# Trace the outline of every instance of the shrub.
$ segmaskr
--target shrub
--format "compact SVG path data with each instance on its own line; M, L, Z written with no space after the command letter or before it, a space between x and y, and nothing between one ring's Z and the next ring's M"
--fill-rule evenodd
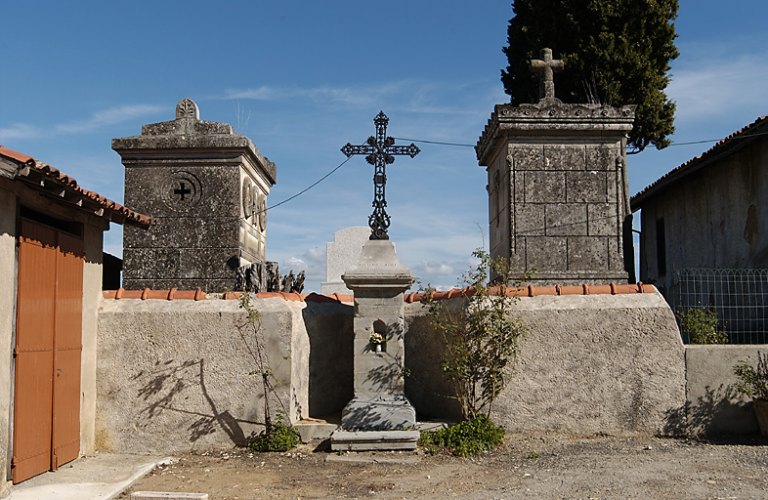
M740 361L734 368L734 372L738 379L736 386L736 390L740 393L751 398L764 400L768 401L768 353L762 354L758 350L758 360L757 369L744 361Z
M481 414L450 427L434 431L426 431L421 433L420 444L432 453L442 449L447 450L457 456L464 457L477 455L485 451L489 451L503 443L504 429L493 423L487 415Z
M299 432L292 426L286 423L280 415L278 415L276 421L259 434L253 438L249 444L250 448L258 452L284 452L290 450L299 444L301 441Z
M681 328L689 337L690 344L728 344L728 336L722 329L718 329L718 320L716 312L710 308L693 308L680 313L680 324Z

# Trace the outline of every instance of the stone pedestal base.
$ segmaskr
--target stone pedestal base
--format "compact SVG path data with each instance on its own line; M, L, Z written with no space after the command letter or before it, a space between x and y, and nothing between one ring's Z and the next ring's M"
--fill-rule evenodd
M392 399L382 399L364 400L355 398L346 405L342 412L342 428L348 431L362 430L369 431L411 430L416 425L416 416L414 407L404 398Z
M353 432L338 430L331 435L331 449L334 451L361 451L384 450L411 450L416 449L420 433L417 431L367 431Z

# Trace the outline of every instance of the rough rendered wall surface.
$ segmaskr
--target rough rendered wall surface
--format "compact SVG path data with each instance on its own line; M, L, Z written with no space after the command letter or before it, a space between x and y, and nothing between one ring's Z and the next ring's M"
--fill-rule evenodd
M520 341L519 359L515 369L494 407L493 418L508 430L515 432L557 432L579 434L639 432L644 433L663 433L668 427L668 420L685 402L685 376L683 346L672 313L659 293L628 295L546 296L520 299L515 308L530 330ZM407 352L406 363L412 370L411 394L429 395L429 388L413 386L433 383L440 376L438 347L439 343L427 329L419 327L417 304L409 309L411 315L410 342L421 347ZM434 414L433 405L442 405L441 412L449 409L450 402L437 396L429 396L429 401L412 401L421 415Z
M658 433L668 431L685 403L684 353L674 317L659 294L548 296L521 299L515 307L530 329L521 340L519 361L494 409L494 419L512 432L558 432L587 435L597 433ZM247 374L254 368L236 327L244 318L237 301L127 300L103 300L99 316L97 439L98 449L131 452L165 452L195 448L226 447L241 443L253 432L260 430L262 401L255 378ZM339 416L344 405L353 397L353 306L331 302L292 302L272 297L252 302L263 315L262 331L267 335L270 361L280 381L279 392L289 408L291 418ZM459 411L440 368L443 344L430 327L421 304L405 304L405 361L407 374L405 390L420 419L456 419ZM449 307L463 307L461 299L453 299Z
M737 379L733 372L734 366L740 361L745 361L753 366L757 365L758 353L768 354L768 345L688 345L686 349L687 387L687 432L692 435L757 434L759 430L749 399L739 395L734 388Z
M97 447L102 450L125 452L165 452L243 444L251 433L262 430L264 399L254 371L256 367L251 354L254 348L252 330L236 328L245 322L245 314L237 301L104 300L101 305L99 319L98 364ZM267 298L253 303L262 315L261 331L266 334L266 353L278 382L277 391L291 420L299 419L308 406L306 392L299 392L307 383L306 355L309 340L296 338L307 333L304 327L296 324L302 304ZM273 412L281 408L269 399Z
M11 390L13 382L11 367L13 358L13 335L15 318L16 285L16 197L7 191L0 190L0 218L0 274L3 278L4 286L0 287L0 466L0 497L7 487L6 480L10 465L8 459L10 448Z

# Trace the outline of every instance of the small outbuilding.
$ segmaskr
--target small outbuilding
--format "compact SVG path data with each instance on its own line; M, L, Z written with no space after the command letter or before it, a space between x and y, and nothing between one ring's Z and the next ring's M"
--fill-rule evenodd
M761 306L756 308L756 301L768 292L768 117L764 116L721 140L707 151L675 168L631 198L632 212L641 211L642 229L640 239L640 280L657 286L677 312L693 307L711 307L715 309L721 324L731 337L731 342L757 342L759 338L746 333L744 338L734 338L734 333L763 331Z
M28 155L0 146L0 332L0 371L0 470L4 471L0 485L0 496L7 489L10 479L14 484L55 468L95 449L96 360L97 310L102 291L103 235L111 222L148 228L152 222L150 218L79 186L75 179Z

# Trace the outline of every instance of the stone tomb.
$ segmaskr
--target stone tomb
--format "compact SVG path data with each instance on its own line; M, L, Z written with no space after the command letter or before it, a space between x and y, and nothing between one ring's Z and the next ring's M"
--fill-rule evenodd
M405 332L403 296L414 280L408 268L401 263L395 252L394 245L388 240L369 240L363 247L358 263L342 275L346 285L354 292L354 398L343 408L341 430L335 431L331 438L332 450L415 449L420 432L412 430L416 423L415 409L405 397L404 382ZM378 351L370 337L376 332L385 338Z
M123 287L127 289L149 288L162 289L193 289L198 287L210 293L242 288L244 275L252 282L248 288L256 291L265 289L266 202L269 191L276 181L276 167L253 144L247 137L236 134L229 124L200 120L197 105L186 97L176 106L176 120L142 126L141 136L113 139L112 148L119 153L125 168L125 205L152 216L158 223L145 232L126 228L124 235Z
M357 226L342 229L334 233L334 241L326 244L326 281L321 284L321 294L352 294L343 282L341 276L350 265L358 260L364 244L368 241L371 231L368 227Z
M490 253L495 257L506 257L517 270L533 272L533 284L570 284L626 282L633 274L632 240L626 165L626 134L631 130L634 119L634 106L616 107L598 104L565 104L554 96L553 71L562 67L562 63L551 58L551 51L544 50L541 60L532 61L532 69L543 71L539 103L514 106L509 104L497 105L476 147L479 164L486 167L488 175Z

